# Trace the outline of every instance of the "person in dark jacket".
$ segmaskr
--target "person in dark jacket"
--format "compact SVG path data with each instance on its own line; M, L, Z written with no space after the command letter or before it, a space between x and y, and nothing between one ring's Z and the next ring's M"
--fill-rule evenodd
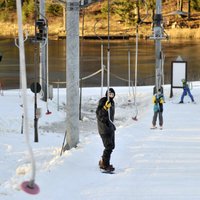
M111 154L113 150L115 147L115 131L116 129L114 124L113 124L115 112L115 101L114 103L115 92L113 88L109 88L108 92L107 90L104 98L103 96L99 101L98 106L96 110L97 121L98 127L98 131L103 143L104 147L102 158L99 162L99 165L100 169L103 169L107 171L114 171L115 169L110 163Z
M190 89L185 79L182 79L183 88L183 92L181 96L181 99L179 103L184 103L184 101L183 101L185 96L188 94L191 99L192 102L195 103L193 96L190 91Z

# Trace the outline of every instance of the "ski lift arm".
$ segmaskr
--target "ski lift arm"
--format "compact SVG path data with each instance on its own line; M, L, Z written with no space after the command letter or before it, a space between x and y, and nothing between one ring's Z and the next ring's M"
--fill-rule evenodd
M28 30L26 28L25 32L25 36L24 43L28 38ZM19 49L19 46L17 42L18 40L18 38L15 38L15 47L16 45Z

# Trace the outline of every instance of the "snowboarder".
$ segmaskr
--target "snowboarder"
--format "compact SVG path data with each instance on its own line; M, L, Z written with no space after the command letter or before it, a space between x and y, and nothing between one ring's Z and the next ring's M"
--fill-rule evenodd
M98 131L102 140L104 147L102 158L99 162L99 165L100 169L111 172L115 170L115 168L110 163L111 154L113 150L115 147L115 131L116 129L114 123L113 125L115 110L115 101L114 103L115 92L113 88L109 88L108 92L107 90L104 98L103 96L99 101L98 106L96 110L97 121L98 127Z
M158 128L156 126L157 117L159 116L159 125L161 130L163 126L163 109L164 97L161 91L161 89L158 89L158 92L154 95L152 101L153 99L154 108L153 106L154 113L152 122L152 126L153 124L152 129Z
M188 94L191 99L191 100L194 104L194 99L192 93L191 95L190 89L185 79L182 79L183 89L183 91L180 102L178 103L184 103L184 101L183 101L185 96Z

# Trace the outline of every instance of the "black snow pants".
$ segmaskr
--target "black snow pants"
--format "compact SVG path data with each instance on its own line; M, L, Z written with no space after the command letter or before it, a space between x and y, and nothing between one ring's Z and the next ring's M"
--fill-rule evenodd
M112 154L112 152L115 147L115 133L113 130L111 133L107 134L100 134L104 147L103 155L102 156L103 163L107 166L111 165L110 164L111 152Z

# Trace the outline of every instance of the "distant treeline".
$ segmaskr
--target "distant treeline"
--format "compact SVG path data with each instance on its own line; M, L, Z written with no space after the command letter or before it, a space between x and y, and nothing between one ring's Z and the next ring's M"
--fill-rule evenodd
M110 9L111 12L120 16L122 22L131 23L139 22L142 17L142 12L144 15L144 8L147 7L152 17L154 16L155 10L156 0L136 0L132 1L128 0L110 0L111 4ZM174 7L178 10L183 11L187 6L187 11L200 11L200 0L162 0L163 7L168 6ZM9 13L16 10L16 0L0 0L0 20L4 21L8 20L12 20L13 16ZM65 0L46 0L46 10L47 14L55 16L63 16L64 4ZM21 0L23 7L23 19L26 21L34 19L35 8L39 1L37 0ZM97 12L104 17L106 12L108 11L107 0L103 0L102 3L101 9Z
M16 11L16 0L0 0L0 20L5 21L12 21L13 15L11 15L11 13ZM34 19L35 8L39 6L38 5L39 0L21 0L23 8L22 13L23 11L23 20L27 21L30 20ZM59 0L55 4L56 1L50 0L46 0L46 13L55 16L62 16L63 12L63 4L61 4ZM61 1L63 2L65 0Z

